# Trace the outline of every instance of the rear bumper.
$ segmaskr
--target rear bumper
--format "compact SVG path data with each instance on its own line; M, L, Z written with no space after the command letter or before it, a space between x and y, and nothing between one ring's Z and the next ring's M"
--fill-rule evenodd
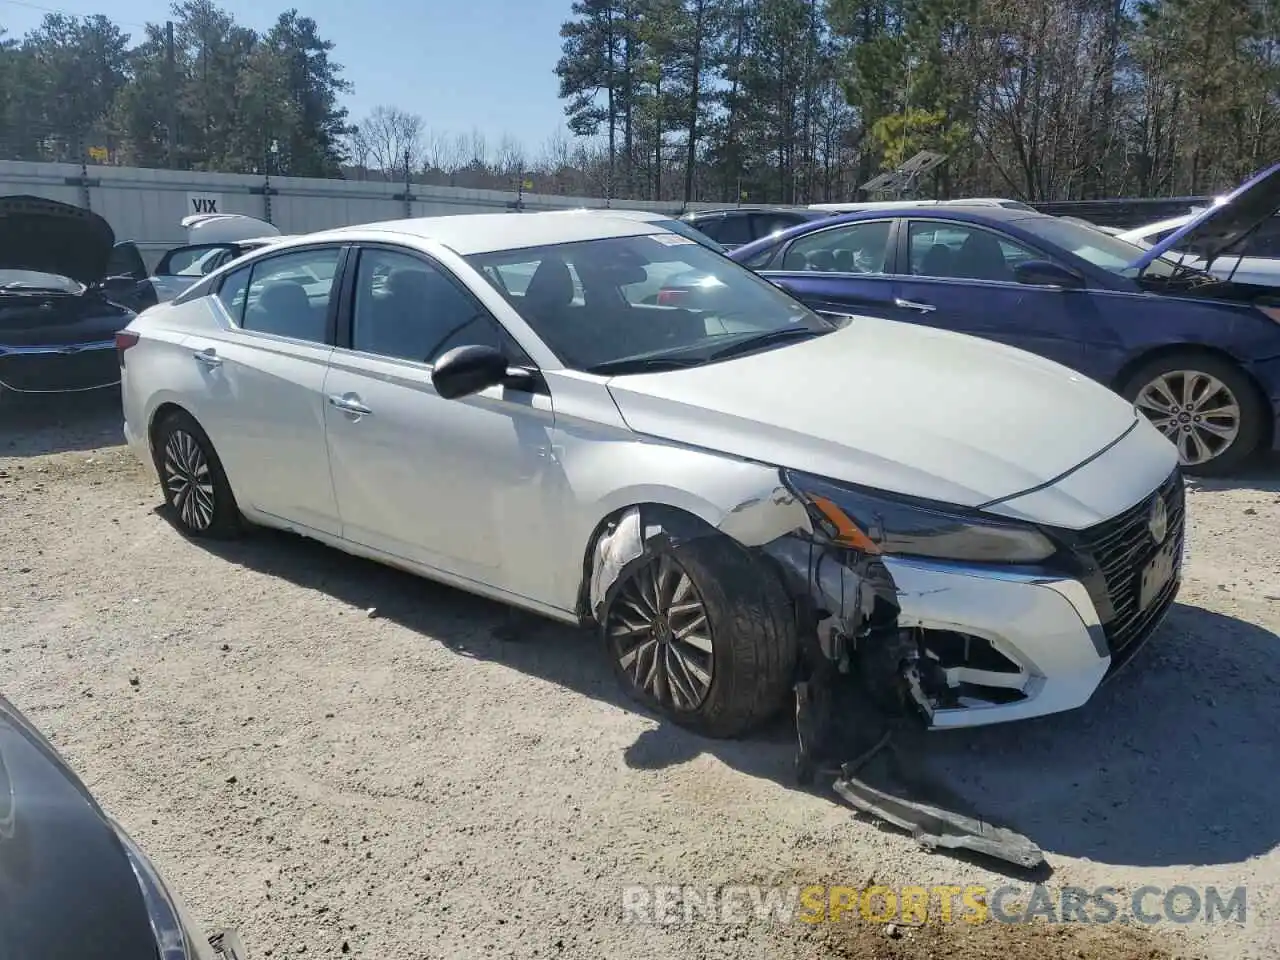
M80 344L23 346L0 346L0 389L20 393L40 394L81 392L116 387L120 381L120 369L114 339Z

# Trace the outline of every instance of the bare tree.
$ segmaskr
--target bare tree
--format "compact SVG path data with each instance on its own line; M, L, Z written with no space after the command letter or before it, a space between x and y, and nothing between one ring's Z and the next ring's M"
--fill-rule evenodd
M504 177L516 177L524 171L526 160L523 147L515 138L508 134L504 134L498 146L494 164L495 172Z
M359 126L360 134L368 148L368 154L375 168L389 179L397 179L403 176L407 158L409 169L420 169L423 163L424 151L424 123L421 117L395 107L377 106Z
M453 172L459 165L458 154L454 140L445 132L433 130L427 133L424 138L424 165L427 170L448 173Z

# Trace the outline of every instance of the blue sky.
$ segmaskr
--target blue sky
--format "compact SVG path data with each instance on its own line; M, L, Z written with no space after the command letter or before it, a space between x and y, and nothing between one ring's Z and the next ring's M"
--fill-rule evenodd
M534 157L553 133L566 130L554 66L560 54L559 25L570 14L570 0L312 0L298 1L297 9L316 20L322 35L335 43L334 59L345 67L344 75L355 86L346 103L356 121L378 104L395 105L422 115L428 129L457 135L478 127L494 147L505 133L518 139ZM37 25L47 10L83 15L103 12L137 38L146 22L164 22L169 10L164 0L0 0L0 26L16 37ZM278 12L292 5L288 0L276 4L257 0L222 0L219 5L247 27L266 29Z

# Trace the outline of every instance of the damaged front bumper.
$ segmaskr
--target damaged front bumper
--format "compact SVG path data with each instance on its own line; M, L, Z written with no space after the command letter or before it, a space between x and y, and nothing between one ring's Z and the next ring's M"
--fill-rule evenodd
M1031 718L1077 708L1087 702L1106 676L1111 659L1099 615L1085 586L1077 580L966 565L888 557L883 561L895 584L900 606L898 629L922 631L926 648L937 658L937 670L952 698L951 704L934 707L926 718L932 728L972 727Z

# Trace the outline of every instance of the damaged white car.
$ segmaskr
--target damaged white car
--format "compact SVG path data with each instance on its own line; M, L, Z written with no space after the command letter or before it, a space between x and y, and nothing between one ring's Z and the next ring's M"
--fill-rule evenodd
M949 332L879 319L823 317L717 252L654 224L604 215L495 214L392 221L291 238L240 259L133 321L119 339L126 437L159 477L175 522L191 536L232 536L247 522L286 529L568 623L593 625L623 685L670 720L715 737L739 736L782 708L796 686L843 675L885 706L904 706L934 729L1028 718L1078 707L1155 629L1179 590L1184 502L1176 448L1125 400L1074 371L1016 349ZM650 279L679 271L701 277L675 304L645 294Z

